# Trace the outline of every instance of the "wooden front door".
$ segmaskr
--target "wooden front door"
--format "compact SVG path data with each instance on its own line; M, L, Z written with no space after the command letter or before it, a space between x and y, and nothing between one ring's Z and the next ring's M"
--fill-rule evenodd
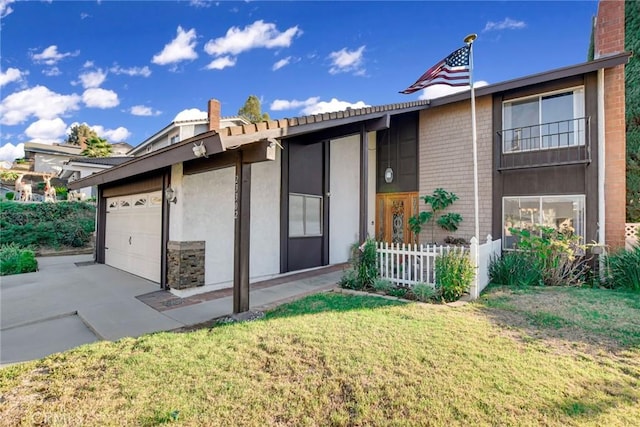
M415 237L408 227L408 219L412 216L418 213L418 192L405 192L403 193L380 193L376 195L376 240L391 243L415 243Z

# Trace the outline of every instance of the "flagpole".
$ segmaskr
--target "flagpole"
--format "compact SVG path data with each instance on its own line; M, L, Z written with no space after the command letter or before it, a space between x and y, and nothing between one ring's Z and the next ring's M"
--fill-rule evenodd
M475 97L475 91L473 81L473 43L478 36L475 34L470 34L463 40L469 48L469 76L471 95L472 134L473 154L474 191L474 202L475 236L478 242L476 243L480 244L479 223L478 176L477 144L476 118Z

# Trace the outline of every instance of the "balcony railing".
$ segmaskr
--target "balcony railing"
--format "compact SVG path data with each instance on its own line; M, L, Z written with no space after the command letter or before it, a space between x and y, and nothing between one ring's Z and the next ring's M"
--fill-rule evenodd
M498 143L501 148L499 170L504 170L561 165L587 163L591 163L590 117L572 119L503 130L497 133Z

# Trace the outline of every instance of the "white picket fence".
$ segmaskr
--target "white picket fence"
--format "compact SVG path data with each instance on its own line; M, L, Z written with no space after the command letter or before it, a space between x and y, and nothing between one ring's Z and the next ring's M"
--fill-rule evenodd
M411 287L419 283L426 283L432 286L436 285L435 261L436 257L451 252L455 252L469 256L473 265L476 266L476 275L469 292L473 299L477 298L481 292L489 283L488 269L490 260L493 255L499 256L501 252L501 239L493 241L492 237L488 234L486 244L478 245L476 239L472 238L470 246L419 245L393 244L377 242L378 267L381 278L389 280L397 286L404 286Z

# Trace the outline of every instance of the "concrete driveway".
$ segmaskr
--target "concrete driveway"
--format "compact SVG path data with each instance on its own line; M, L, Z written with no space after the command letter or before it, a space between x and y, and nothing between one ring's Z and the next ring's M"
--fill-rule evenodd
M92 255L48 257L38 258L39 272L17 275L5 276L0 279L0 364L8 364L38 358L86 343L103 339L114 340L127 336L138 336L146 333L177 328L185 324L153 309L135 298L135 296L159 290L157 284L105 265L91 263Z
M125 337L136 337L147 333L170 330L199 323L230 314L233 307L233 297L229 296L200 301L196 304L179 305L159 312L135 297L160 291L159 285L109 266L92 263L92 255L38 257L39 272L0 277L0 366L39 358L84 344L100 340L115 340ZM292 275L273 280L271 287L257 285L250 291L251 310L263 310L286 301L317 292L334 288L342 273L340 265L331 268Z

